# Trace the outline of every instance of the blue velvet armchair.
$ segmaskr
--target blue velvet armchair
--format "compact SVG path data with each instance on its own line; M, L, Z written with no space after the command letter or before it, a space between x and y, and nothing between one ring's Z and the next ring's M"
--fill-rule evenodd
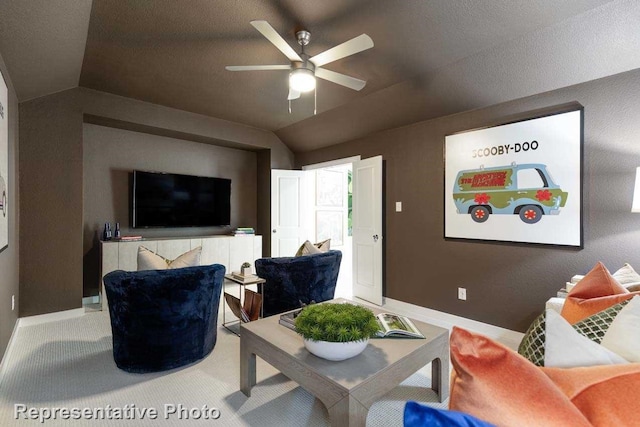
M151 270L135 272L115 271L105 275L104 280L108 301L113 338L113 354L116 365L123 370L135 373L143 373L167 370L189 364L205 357L212 351L216 343L218 310L225 269L221 264L164 270Z
M255 261L256 274L267 280L263 287L263 309L265 317L301 307L302 303L307 304L313 301L318 302L329 300L334 298L335 291L342 255L340 251L332 250L325 253L314 254L297 257L262 258Z

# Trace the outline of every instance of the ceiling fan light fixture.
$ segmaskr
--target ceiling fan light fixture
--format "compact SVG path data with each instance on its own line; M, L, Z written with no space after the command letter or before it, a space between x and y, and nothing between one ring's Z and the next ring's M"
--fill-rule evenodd
M355 54L374 47L373 41L367 34L362 34L312 57L305 52L305 47L310 43L311 33L306 30L296 31L296 38L302 50L299 55L266 20L254 20L249 23L289 59L291 65L256 65L230 66L224 67L230 71L248 71L289 70L289 92L287 98L289 102L289 110L291 114L291 101L300 98L301 93L308 92L316 89L316 77L357 91L364 88L366 81L322 68L321 66ZM314 96L314 104L317 100L317 96ZM314 115L316 110L314 106Z
M308 92L314 89L316 85L316 80L313 71L308 69L303 68L299 68L291 71L289 78L289 82L290 88L299 92Z

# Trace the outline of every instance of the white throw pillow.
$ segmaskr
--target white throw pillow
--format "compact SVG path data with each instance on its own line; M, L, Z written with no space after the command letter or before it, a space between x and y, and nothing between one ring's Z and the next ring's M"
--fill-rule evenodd
M330 250L330 238L323 241L313 244L308 240L303 243L295 255L296 257L301 256L320 253L326 252Z
M138 271L149 270L161 270L182 268L200 265L200 262L202 247L200 246L181 255L174 260L169 260L153 252L144 246L140 246L138 250L138 255L137 259L138 265Z
M640 284L640 274L637 273L630 264L626 263L622 267L614 273L612 275L620 284L626 288L636 285Z
M604 336L601 345L625 358L629 361L635 363L640 362L640 296L635 296L629 302L618 314L611 324Z
M546 316L545 348L544 363L544 367L555 367L564 368L610 364L624 364L629 362L621 356L584 336L579 333L558 313L551 309L546 309Z

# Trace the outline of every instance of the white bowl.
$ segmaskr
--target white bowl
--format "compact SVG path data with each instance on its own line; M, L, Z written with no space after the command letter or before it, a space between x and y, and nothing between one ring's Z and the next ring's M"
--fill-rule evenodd
M364 340L345 342L338 342L316 341L308 339L304 339L305 348L311 353L321 358L333 361L339 361L348 359L356 356L362 352L366 347L369 341L368 338Z

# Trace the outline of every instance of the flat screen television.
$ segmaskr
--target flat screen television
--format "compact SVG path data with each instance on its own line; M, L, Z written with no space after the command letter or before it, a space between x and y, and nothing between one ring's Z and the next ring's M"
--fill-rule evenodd
M139 171L134 171L132 178L132 228L139 228L225 226L230 225L230 209L231 179Z

